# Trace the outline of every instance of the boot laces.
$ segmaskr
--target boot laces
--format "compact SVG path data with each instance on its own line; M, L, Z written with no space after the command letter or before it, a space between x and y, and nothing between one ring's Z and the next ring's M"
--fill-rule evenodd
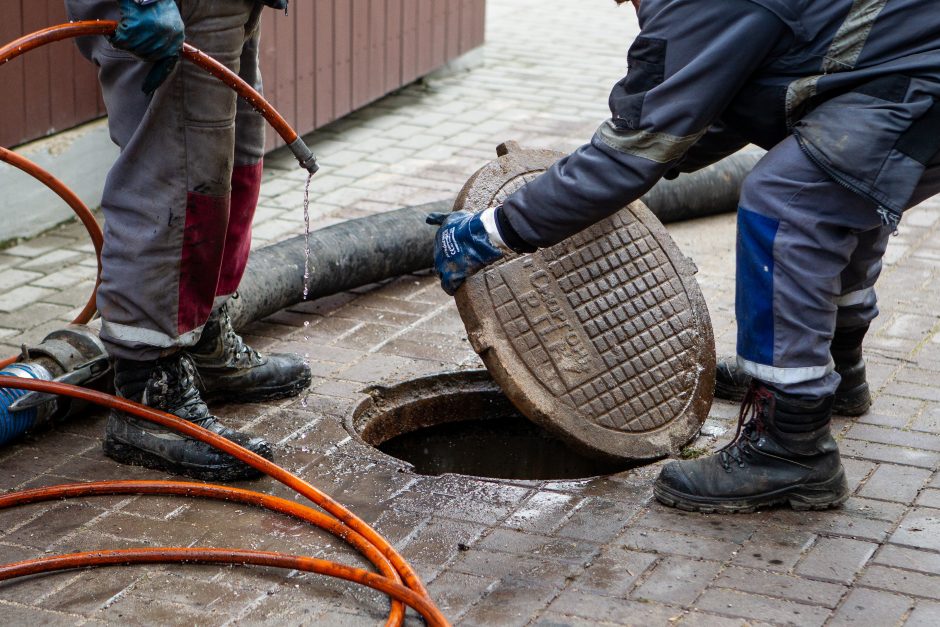
M773 412L775 400L774 394L762 386L752 382L744 398L740 409L735 436L728 444L718 451L719 461L726 472L732 472L734 464L743 469L747 461L751 458L753 446L765 431L764 416Z
M257 351L246 344L241 336L235 332L227 307L223 307L220 311L219 321L222 338L222 343L228 359L235 365L242 367L246 367L254 365L261 361L261 356Z
M172 359L158 363L146 387L142 400L143 404L171 413L201 426L206 426L215 421L203 402L195 385L195 369L188 356L180 354Z

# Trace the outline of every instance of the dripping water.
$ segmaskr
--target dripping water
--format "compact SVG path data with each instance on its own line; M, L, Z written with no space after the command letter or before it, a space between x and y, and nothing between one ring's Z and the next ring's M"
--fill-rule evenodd
M303 204L303 213L305 226L304 231L304 269L303 300L306 301L309 293L311 271L310 273L310 247L309 243L310 229L309 200L309 190L313 174L308 174L305 186Z

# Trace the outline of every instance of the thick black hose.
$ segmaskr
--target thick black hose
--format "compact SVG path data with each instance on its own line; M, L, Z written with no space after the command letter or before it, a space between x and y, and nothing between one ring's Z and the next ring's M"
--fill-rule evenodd
M429 213L451 211L453 201L439 201L347 221L311 232L309 238L309 261L310 273L307 300L314 299L431 267L433 256L433 242L437 227L427 225L424 220ZM230 312L236 329L303 300L305 248L304 235L299 236L253 251L238 291L239 298L230 301Z
M742 185L745 178L764 154L763 150L754 148L740 151L713 165L691 174L684 174L673 180L662 180L641 199L661 222L668 223L703 217L716 214L736 211Z

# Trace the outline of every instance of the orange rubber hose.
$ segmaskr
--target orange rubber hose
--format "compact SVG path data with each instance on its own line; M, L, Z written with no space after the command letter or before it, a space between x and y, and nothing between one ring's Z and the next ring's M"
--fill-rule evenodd
M362 536L385 556L400 575L407 587L429 605L412 606L413 599L394 596L395 584L387 589L373 586L418 610L430 624L447 625L447 621L430 599L426 589L417 574L388 541L342 505L307 482L270 461L210 431L177 417L122 398L68 384L0 375L0 387L65 395L131 414L208 444L228 454L271 477L304 496L331 514L339 521ZM386 578L371 574L370 578L358 582L368 586L375 582L372 578L382 579L384 585L393 583ZM75 563L67 560L68 565L60 568L70 568L95 565L95 563ZM351 580L339 564L336 576ZM2 497L16 499L18 494L14 493ZM109 563L126 563L114 557ZM29 564L41 564L44 557ZM169 561L187 561L182 558L174 558ZM231 490L221 486L212 486L222 490ZM256 497L262 499L266 496L259 493ZM32 490L31 498L35 498L36 491ZM212 560L220 559L217 555Z
M401 583L400 576L384 555L359 534L337 520L307 506L283 498L243 489L210 484L176 481L142 480L102 481L91 483L75 483L25 490L0 496L0 510L28 504L79 497L115 495L169 495L206 498L245 504L288 515L323 529L352 546L374 565L386 577L396 583ZM402 624L404 617L404 603L394 598L386 626L395 627Z
M235 549L179 548L140 548L109 551L107 550L68 554L18 562L0 566L0 581L34 574L79 568L152 563L184 563L249 564L307 571L342 579L373 588L403 602L420 613L429 625L436 627L445 627L449 624L429 599L389 579L364 570L317 558L262 551Z

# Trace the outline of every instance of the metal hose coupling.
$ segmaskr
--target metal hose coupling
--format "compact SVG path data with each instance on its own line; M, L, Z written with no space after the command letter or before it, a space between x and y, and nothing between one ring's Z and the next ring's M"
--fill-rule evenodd
M299 162L302 168L306 169L312 176L319 170L319 166L314 155L311 150L299 136L297 139L288 145L290 149Z

